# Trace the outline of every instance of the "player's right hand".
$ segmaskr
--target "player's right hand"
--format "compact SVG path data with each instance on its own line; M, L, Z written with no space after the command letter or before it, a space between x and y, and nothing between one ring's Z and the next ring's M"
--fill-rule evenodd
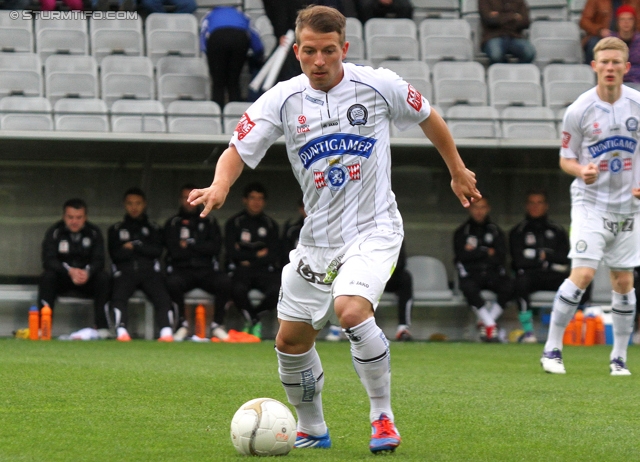
M194 189L189 193L188 201L191 205L195 206L203 204L204 208L199 216L205 218L212 210L221 208L227 198L228 190L224 191L220 188L213 185L203 189Z
M581 172L581 176L584 181L587 185L593 184L597 180L598 174L598 168L594 163L590 163L584 166L583 165Z

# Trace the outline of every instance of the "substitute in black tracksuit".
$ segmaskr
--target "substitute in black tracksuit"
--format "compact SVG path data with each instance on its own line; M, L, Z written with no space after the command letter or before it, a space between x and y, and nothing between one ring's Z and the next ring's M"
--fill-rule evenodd
M172 341L172 330L170 326L169 313L173 309L159 260L163 250L161 231L157 224L149 220L146 214L146 196L141 189L135 187L127 190L124 195L125 216L123 220L111 226L108 231L108 247L113 269L112 307L115 313L118 330L118 339L125 341L131 338L126 330L128 319L128 300L136 289L141 289L155 306L156 325L161 328L160 339L164 341Z
M568 277L570 270L570 262L568 255L570 248L569 238L565 230L560 226L550 221L547 215L548 209L547 196L545 190L530 190L526 196L526 217L510 231L509 239L513 270L516 274L515 287L515 296L519 301L521 309L519 316L525 335L532 337L533 327L530 306L530 294L539 290L557 291L562 282Z
M225 224L225 243L228 271L232 275L234 286L234 300L241 306L237 307L251 316L253 327L258 323L258 313L276 308L280 285L280 271L277 267L280 257L280 242L278 225L273 219L264 214L263 210L266 202L266 190L261 183L251 183L244 188L243 196L244 210L233 216ZM248 297L250 289L257 289L264 294L264 298L258 307L253 308ZM252 333L257 334L254 330L252 326Z
M40 308L46 304L53 309L58 295L65 294L80 295L94 300L94 321L96 329L108 329L106 310L110 286L110 278L104 269L105 263L104 241L100 228L87 221L87 204L81 199L69 199L63 206L63 218L47 230L42 245L42 259L44 270L39 283L38 303Z
M486 335L481 332L481 336L490 341L497 339L497 332L495 328L495 322L502 312L507 302L512 298L513 282L507 273L505 266L507 250L505 235L498 225L492 222L489 217L490 208L488 199L484 198L471 204L469 208L470 218L455 231L454 238L454 245L455 263L459 278L460 288L472 308L476 313L481 324L486 331ZM484 300L481 294L481 290L489 290L496 293L498 306Z
M181 188L180 207L178 214L168 220L164 227L164 242L167 249L166 264L167 275L166 282L173 302L177 305L179 312L179 326L188 327L184 312L184 294L192 289L199 288L215 296L215 307L212 331L224 324L225 304L231 299L232 281L226 273L219 270L218 260L222 244L222 235L217 220L200 217L201 208L189 204L188 197L195 185L186 185Z

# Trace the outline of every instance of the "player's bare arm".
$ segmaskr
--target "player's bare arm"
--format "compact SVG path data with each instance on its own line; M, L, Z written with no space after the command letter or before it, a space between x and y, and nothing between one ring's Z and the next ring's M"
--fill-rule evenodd
M561 169L570 175L577 177L582 178L587 185L593 184L597 180L598 174L598 169L596 165L592 163L585 165L581 165L576 158L568 158L560 157L560 165Z
M231 187L239 177L245 165L235 146L232 145L224 151L217 162L213 181L210 187L199 189L195 189L190 192L188 200L191 205L198 205L203 204L204 208L200 215L202 217L207 216L212 210L221 208L225 201Z
M464 207L469 207L470 203L479 200L482 196L476 186L476 180L475 173L466 168L458 152L451 134L446 124L442 118L437 112L432 110L429 117L419 124L421 128L427 137L434 145L445 162L450 172L452 178L451 183L451 188Z

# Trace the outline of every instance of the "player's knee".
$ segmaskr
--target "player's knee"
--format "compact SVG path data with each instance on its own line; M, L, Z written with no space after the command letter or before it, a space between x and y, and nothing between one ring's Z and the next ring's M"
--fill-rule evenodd
M353 327L363 322L374 315L372 304L365 298L357 296L340 296L335 299L334 304L335 311L342 327L347 328Z

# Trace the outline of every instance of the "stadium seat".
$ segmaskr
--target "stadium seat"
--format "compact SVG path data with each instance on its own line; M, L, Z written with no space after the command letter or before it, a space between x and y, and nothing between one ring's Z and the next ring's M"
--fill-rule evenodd
M111 108L111 114L112 132L119 132L138 133L147 132L166 132L165 110L161 103L155 100L119 100L114 102Z
M476 105L483 106L487 105L487 86L485 80L485 71L483 66L477 62L473 61L465 62L448 62L442 61L435 64L433 70L434 102L445 109L457 104Z
M363 26L360 20L356 18L352 17L346 17L346 23L345 36L356 36L362 38L364 37L363 32Z
M583 10L587 0L569 0L569 19L577 24L580 22Z
M152 13L147 18L145 24L145 35L146 39L147 55L155 65L161 57L172 55L186 57L195 57L199 56L199 44L198 25L195 16L191 14L178 14Z
M448 109L446 113L447 123L452 134L455 139L462 138L500 138L499 113L495 108L490 106L478 106L456 105Z
M55 129L58 131L66 131L75 132L79 131L98 132L109 132L108 109L106 103L101 99L74 99L65 98L57 101L54 106L54 115Z
M414 15L413 13L414 20L420 21L424 18L458 18L460 14L460 5L459 0L412 0L411 2L414 7Z
M408 82L412 84L428 101L432 101L432 87L430 79L430 71L428 65L422 61L417 60L413 61L400 61L388 60L380 63L379 66L393 71Z
M170 133L181 133L198 134L217 135L222 134L221 117L221 110L218 104L212 101L173 101L167 106L168 126Z
M124 99L135 99L142 100L155 98L155 87L153 69L153 65L149 57L141 56L127 56L111 55L105 57L102 62L101 71L101 77L102 97L110 108L115 100Z
M275 37L272 24L268 17L266 15L262 15L255 19L253 23L253 27L258 33L263 44L265 51L265 56L269 56L278 43L278 38Z
M529 7L529 11L530 21L546 20L565 21L568 19L568 9L567 0L526 0Z
M584 61L582 47L580 41L580 29L576 23L569 21L536 21L531 24L529 34L529 38L536 50L535 63L541 68L551 63L568 63L579 64Z
M543 76L545 99L545 105L550 108L558 115L558 111L570 105L580 94L596 85L596 78L595 74L590 66L585 64L550 64L543 69Z
M13 12L9 10L0 10L0 52L15 52L34 53L34 47L33 24L32 20L19 18L13 19L11 16Z
M205 61L199 58L184 58L171 56L167 56L160 59L157 63L157 77L158 99L166 106L171 102L177 100L210 100L211 86L208 67Z
M443 263L435 257L421 256L412 256L407 258L406 268L413 277L414 301L414 306L429 306L435 305L439 306L458 305L462 303L460 298L456 297L453 292L449 287L446 269Z
M416 38L417 36L417 28L415 23L412 19L394 18L371 18L364 25L364 38L368 41L369 38L375 36L390 36Z
M142 30L142 19L127 19L111 20L105 19L97 20L92 18L90 22L91 52L100 66L104 57L112 54L132 56L142 56L144 53L144 42Z
M532 64L511 63L509 64L498 63L490 66L488 70L488 75L489 97L490 104L500 110L507 106L542 106L542 88L540 82L540 70L536 65Z
M54 104L58 99L71 97L80 98L95 98L99 97L98 77L97 64L95 60L92 56L71 55L52 55L45 61L45 96Z
M36 46L36 51L44 63L51 54L68 54L89 55L89 38L87 30L87 21L83 19L44 19L38 18L35 22Z
M228 102L224 107L222 112L223 118L223 125L225 134L232 135L239 120L246 110L252 103L244 102Z
M375 63L390 59L401 60L419 60L419 44L416 38L397 36L387 36L375 35L366 39L365 49L367 58Z
M473 59L474 54L471 30L469 23L463 19L425 19L420 23L419 30L420 44L422 52L420 57L432 67L436 62L443 60L448 60L465 61Z
M49 131L54 129L53 119L51 113L52 109L49 100L43 97L32 97L11 96L0 99L0 128L4 130L20 130Z
M502 124L502 132L503 138L528 139L559 139L555 123L555 117L553 111L547 107L507 107L501 112Z
M476 56L480 56L484 55L480 47L481 46L482 32L482 28L480 16L478 9L477 0L461 0L461 18L465 20L469 24L471 31L471 36L474 46L474 52Z
M254 20L261 16L265 14L264 6L262 0L244 0L244 13L252 19Z
M37 54L33 53L0 53L0 98L7 96L43 96L43 87L42 68L41 61Z

